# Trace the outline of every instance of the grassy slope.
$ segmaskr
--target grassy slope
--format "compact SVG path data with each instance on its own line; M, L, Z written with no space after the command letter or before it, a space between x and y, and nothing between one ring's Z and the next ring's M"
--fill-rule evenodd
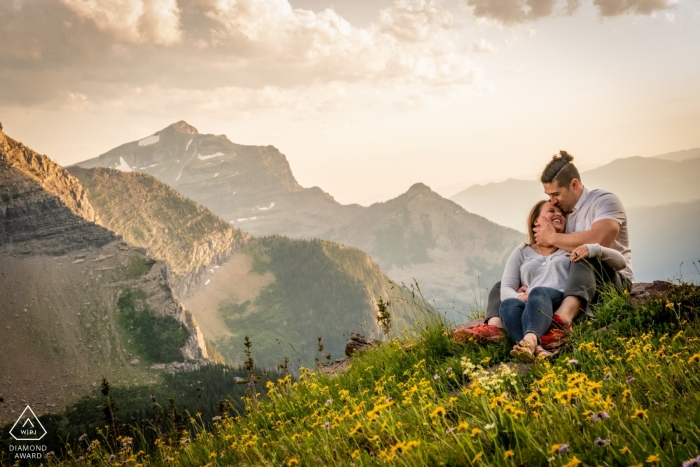
M638 306L631 304L628 296L609 295L598 311L597 318L577 328L573 342L554 362L535 364L525 376L500 369L488 375L478 368L506 360L508 346L461 347L451 342L438 318L426 323L418 336L411 337L414 347L404 351L401 338L357 357L349 371L332 379L309 371L295 384L286 379L270 387L270 398L240 418L225 418L205 434L202 430L194 443L172 447L160 445L158 454L134 456L130 450L118 455L115 461L130 460L148 465L176 464L185 466L248 465L365 465L389 462L404 465L677 465L700 454L700 337L696 312L700 302L700 288L674 287L668 294ZM96 464L108 455L100 450L86 456Z

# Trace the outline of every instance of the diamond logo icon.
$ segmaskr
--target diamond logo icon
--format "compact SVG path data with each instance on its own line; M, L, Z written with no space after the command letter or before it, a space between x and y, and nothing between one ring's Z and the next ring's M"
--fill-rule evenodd
M47 432L29 405L24 410L11 429L10 433L16 441L37 441L44 437Z

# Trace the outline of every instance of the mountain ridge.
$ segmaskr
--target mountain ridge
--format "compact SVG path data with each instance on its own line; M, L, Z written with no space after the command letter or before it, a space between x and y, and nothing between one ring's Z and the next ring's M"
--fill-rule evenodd
M275 149L274 157L270 157L271 146L238 146L218 136L197 134L192 140L182 135L167 140L165 131L174 132L172 126L155 133L163 136L156 142L149 140L147 146L142 146L136 141L117 147L98 157L76 164L85 167L105 166L120 169L123 161L129 167L137 167L214 212L232 225L256 236L280 234L297 238L321 238L365 250L393 278L400 282L420 281L427 295L437 297L443 307L467 309L476 289L480 289L480 279L487 286L499 279L506 256L521 239L521 235L507 228L497 226L483 217L470 214L453 202L440 196L423 183L418 182L393 200L364 207L357 205L342 205L319 187L306 188L299 186L284 155ZM481 248L486 245L483 231L488 233L498 251ZM162 166L165 159L179 161L178 169ZM208 140L209 150L202 153L199 148ZM285 178L289 183L279 183L280 177ZM401 260L401 254L411 260Z

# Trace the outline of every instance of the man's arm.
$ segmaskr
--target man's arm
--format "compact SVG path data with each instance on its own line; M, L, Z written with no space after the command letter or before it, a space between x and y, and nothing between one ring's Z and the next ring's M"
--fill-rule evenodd
M612 219L602 219L593 223L591 230L566 234L567 233L557 233L550 221L544 218L539 218L540 226L534 228L535 238L538 244L544 247L554 246L567 251L572 251L580 245L596 243L608 248L612 245L620 230L620 223Z

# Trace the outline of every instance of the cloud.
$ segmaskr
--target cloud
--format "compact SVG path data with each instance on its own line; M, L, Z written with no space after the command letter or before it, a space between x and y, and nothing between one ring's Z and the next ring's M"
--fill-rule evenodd
M676 4L676 0L593 0L594 5L598 8L602 16L616 16L629 13L647 15L657 11L673 8Z
M546 17L558 14L572 15L580 6L580 0L462 0L464 5L478 18L489 19L506 25L510 25L534 21ZM602 17L616 16L626 14L634 14L647 15L657 11L672 8L676 5L676 0L592 0Z
M443 86L463 87L478 82L481 73L463 48L457 46L448 34L453 17L442 9L438 1L397 0L385 11L381 24L358 29L330 8L319 13L293 8L287 0L61 0L57 2L26 2L17 6L0 1L0 16L6 23L0 31L0 59L4 65L0 77L0 106L34 106L73 109L104 105L135 109L145 93L151 106L164 108L170 96L180 96L180 102L194 104L191 98L207 99L220 92L242 109L267 107L267 102L293 107L295 98L309 98L309 90L322 90L323 99L310 99L315 108L331 109L340 98L332 90L339 85L352 94L363 85L380 89L403 89L413 94L440 93ZM431 102L414 96L411 102Z
M409 41L424 41L440 30L448 30L454 26L454 19L451 13L444 9L439 1L429 0L395 0L391 7L379 11L381 30L401 39Z
M59 0L80 17L93 21L99 30L111 32L120 40L131 42L142 42L149 41L159 44L169 45L177 42L181 39L180 20L180 12L176 0Z
M479 40L475 40L472 47L475 52L493 52L497 50L494 45L490 43L484 38L480 38Z

